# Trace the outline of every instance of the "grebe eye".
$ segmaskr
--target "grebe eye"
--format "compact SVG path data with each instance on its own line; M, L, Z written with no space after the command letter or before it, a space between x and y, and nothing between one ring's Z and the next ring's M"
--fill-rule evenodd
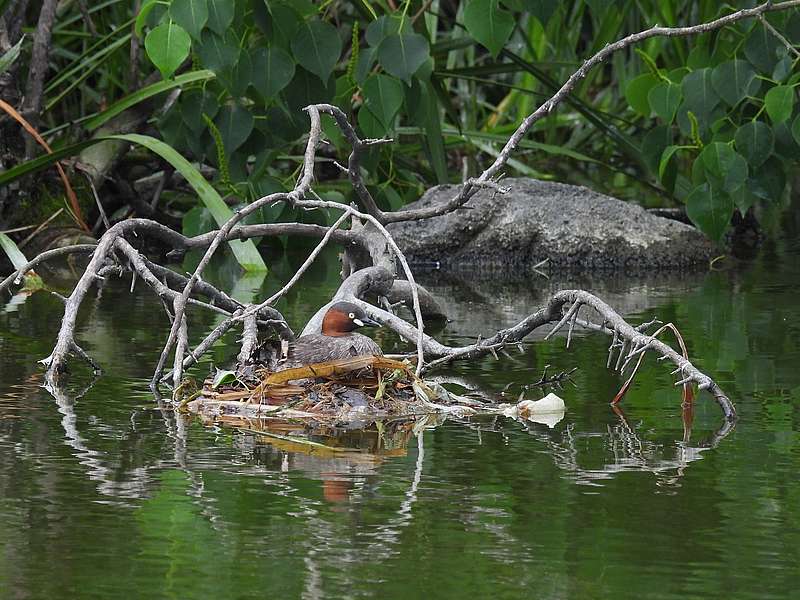
M351 312L352 313L348 313L350 314L348 315L350 319L354 319L355 318L355 314Z

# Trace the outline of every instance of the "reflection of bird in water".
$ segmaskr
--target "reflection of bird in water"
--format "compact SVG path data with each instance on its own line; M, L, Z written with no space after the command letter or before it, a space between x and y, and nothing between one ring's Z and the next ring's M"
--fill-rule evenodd
M262 347L260 361L267 364L274 372L311 364L362 356L382 355L381 349L374 340L355 331L356 329L367 326L380 326L380 324L368 318L364 310L355 304L347 302L338 302L331 306L324 316L321 333L305 335L288 345L288 350L284 358L272 344Z

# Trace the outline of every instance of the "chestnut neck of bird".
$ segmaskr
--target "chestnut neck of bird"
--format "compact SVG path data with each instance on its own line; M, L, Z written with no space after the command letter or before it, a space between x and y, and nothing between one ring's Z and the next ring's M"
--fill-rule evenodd
M324 317L322 325L322 334L327 336L338 337L347 336L356 327L348 315L338 310L329 310Z

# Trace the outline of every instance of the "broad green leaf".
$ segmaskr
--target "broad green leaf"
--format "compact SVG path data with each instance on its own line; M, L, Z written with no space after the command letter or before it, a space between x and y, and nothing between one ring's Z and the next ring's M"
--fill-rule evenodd
M134 134L120 134L108 138L123 140L143 146L156 153L173 166L195 190L203 203L213 215L217 223L220 227L229 220L233 214L215 189L209 184L198 170L170 146L159 140L146 135ZM228 242L241 267L248 271L267 271L266 265L251 240L244 241L232 241Z
M375 62L377 54L377 48L372 47L361 50L359 55L354 74L354 81L361 86L369 74Z
M665 149L672 144L673 137L671 128L667 125L658 125L646 134L642 140L641 151L647 166L654 175L658 175L660 159Z
M289 49L292 41L300 26L302 19L295 9L289 5L273 2L269 2L269 10L272 17L272 29L273 39L269 40L272 45L277 45L284 49Z
M784 85L780 85L772 88L767 92L764 99L766 111L774 123L778 123L783 122L789 119L793 111L794 105L794 88Z
M681 86L671 82L661 82L651 88L648 93L647 98L651 109L667 124L671 124L674 119L682 98Z
M252 60L253 68L253 74L252 85L266 101L271 99L287 86L294 76L295 70L295 65L290 55L280 48L268 46L264 48L259 48L254 51Z
M249 53L247 49L241 49L237 59L232 66L224 70L219 76L221 82L233 97L240 97L244 96L252 80L252 65Z
M711 80L715 91L724 102L730 106L734 106L746 97L756 95L760 86L760 80L756 78L756 72L749 63L743 60L736 59L724 62L713 68Z
M559 0L522 0L522 5L530 14L538 19L543 26L547 26L548 22L559 6Z
M739 187L747 179L748 171L746 160L726 143L714 142L704 147L697 160L701 162L704 168L707 179L714 188L722 189L726 192L730 192Z
M392 75L401 79L410 85L411 77L425 62L429 56L429 47L427 39L418 34L399 34L390 36L383 40L378 48L378 60L385 70Z
M145 48L149 58L159 70L165 79L169 78L188 56L191 45L191 39L188 33L176 23L169 22L159 25L148 33L145 39Z
M212 384L212 389L216 389L220 386L225 384L230 383L236 380L236 374L234 371L217 369Z
M214 122L221 134L225 151L229 156L246 141L253 129L254 121L253 113L238 104L224 106L214 120Z
M301 133L306 133L307 127L307 118L302 113L302 109L309 104L331 101L335 94L335 79L331 77L327 84L305 69L298 67L292 80L280 95L286 99L289 110L289 117L298 119L302 124Z
M625 95L626 99L632 108L638 113L644 116L650 116L650 105L648 101L648 95L651 89L659 83L659 78L651 73L645 73L634 78L627 83L625 90Z
M195 206L186 212L182 219L182 234L188 237L192 237L209 232L217 228L216 223L210 211L204 206Z
M792 124L791 119L783 122L775 124L773 128L774 138L774 142L773 155L778 156L785 161L795 161L800 160L800 148L795 140L794 136L791 129Z
M786 183L786 174L782 162L774 157L770 157L756 172L755 170L750 180L750 191L758 197L771 202L777 202L781 199L785 189Z
M364 109L358 111L357 119L359 127L362 131L363 137L370 138L382 138L387 132L387 128L371 111Z
M402 83L392 77L378 74L368 78L363 87L364 99L364 105L383 125L386 130L390 129L395 116L402 105L404 95Z
M755 169L763 164L769 157L773 151L774 141L774 136L771 128L765 123L761 121L751 121L742 126L737 130L734 138L737 151L743 156L751 168Z
M658 171L659 175L659 179L663 179L666 170L672 158L677 151L685 148L684 146L672 145L664 149L659 162L659 167Z
M692 112L701 123L701 127L704 129L708 127L712 110L719 104L720 99L712 85L712 70L709 68L706 68L693 71L685 76L681 83L684 99L684 104L687 110Z
M750 186L749 182L745 182L743 185L731 192L731 196L737 209L744 215L750 207L754 205L757 199L757 198L750 190Z
M208 127L202 115L204 115L213 120L219 110L219 103L216 95L208 90L194 89L186 92L182 93L180 100L180 111L181 117L185 125L193 132L197 135L201 134Z
M787 54L782 57L776 64L773 70L772 79L777 82L784 82L788 76L792 73L793 63L794 65L793 57L791 57Z
M223 35L229 28L233 20L235 12L235 0L209 0L208 5L208 26L219 35Z
M199 81L205 81L215 78L214 72L208 70L199 70L179 75L171 80L160 81L140 89L117 101L105 110L86 122L85 127L90 131L98 128L125 110L147 99L171 89Z
M15 243L6 233L0 233L0 246L7 256L13 265L14 269L18 270L25 266L28 262L28 260Z
M730 195L721 191L714 190L708 183L695 187L686 199L687 215L696 226L711 239L719 242L728 227L734 208L733 201Z
M197 52L204 67L208 68L218 74L222 73L227 68L233 66L239 54L239 47L235 35L229 31L221 37L211 31L207 30L202 33L201 40L196 46Z
M0 57L0 74L6 71L17 59L20 53L25 36L22 36L19 41L1 56Z
M515 22L511 13L500 8L497 0L471 0L467 3L464 13L464 25L471 36L482 45L488 49L493 58L496 58L508 40L514 28Z
M202 30L208 20L208 6L206 0L172 0L169 10L170 15L175 22L186 30L194 38L200 40ZM216 4L215 0L211 2Z
M744 45L744 53L748 60L761 72L766 75L771 74L778 59L777 51L780 47L780 43L774 35L770 33L764 25L760 23L756 23L752 29Z
M291 42L291 47L295 57L301 66L318 76L323 82L327 82L340 56L342 49L342 42L335 27L329 23L315 19L300 26L299 30Z
M413 29L410 24L408 19L404 19L396 13L392 15L384 15L373 21L367 27L365 37L368 44L372 47L377 48L383 40L390 36L400 33L402 25L402 33L407 34L413 33Z

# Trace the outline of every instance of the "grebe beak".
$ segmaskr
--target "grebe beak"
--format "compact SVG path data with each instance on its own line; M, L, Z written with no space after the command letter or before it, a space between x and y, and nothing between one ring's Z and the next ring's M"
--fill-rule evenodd
M362 319L356 318L352 321L360 327L368 326L373 327L380 327L381 323L377 322L366 317Z

